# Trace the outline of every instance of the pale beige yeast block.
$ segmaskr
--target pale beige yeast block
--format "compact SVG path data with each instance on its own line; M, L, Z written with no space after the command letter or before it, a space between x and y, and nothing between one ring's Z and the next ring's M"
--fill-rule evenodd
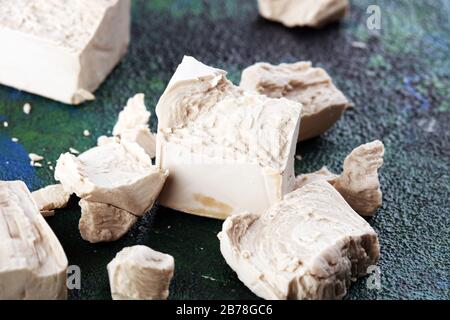
M2 45L0 52L0 83L69 104L78 104L95 98L93 93L100 85L125 54L130 40L130 0L68 0L64 1L56 0L0 0L0 41Z
M21 181L5 182L0 180L0 300L7 299L25 299L29 300L42 299L67 299L66 283L68 262L64 250L53 232L41 215L37 206L25 184Z
M225 71L209 67L191 57L184 57L156 106L158 121L156 165L163 169L168 169L171 174L161 194L160 203L173 209L197 215L221 219L244 210L261 212L294 188L294 154L300 123L301 104L285 99L272 99L258 94L245 92L227 80Z
M257 63L246 68L242 73L240 87L248 91L260 93L272 98L279 98L283 97L293 101L299 102L303 105L301 116L301 125L299 135L300 141L309 139L320 135L332 127L336 121L337 122L344 112L350 105L349 101L344 95L333 83L331 78L324 69L312 67L311 62L297 62L297 63L273 65L266 63Z
M368 268L376 264L379 258L380 250L377 235L370 225L354 211L330 184L324 181L317 181L309 184L286 195L282 201L275 204L261 215L252 213L243 213L230 217L224 222L222 231L219 235L221 252L227 262L244 284L258 296L265 299L340 299L345 296L351 283L368 272Z
M169 287L174 271L174 258L168 254L164 254L142 245L139 245L131 247L127 247L121 250L111 262L107 265L112 297L115 300L160 300L167 299L169 292Z

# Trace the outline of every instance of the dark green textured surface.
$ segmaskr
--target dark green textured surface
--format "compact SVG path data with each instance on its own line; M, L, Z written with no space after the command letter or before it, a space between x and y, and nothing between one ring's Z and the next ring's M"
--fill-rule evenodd
M338 124L321 137L299 145L297 149L303 160L296 162L296 173L313 171L325 165L339 172L345 155L358 145L376 139L382 140L386 146L385 164L381 172L383 206L370 222L379 234L381 246L381 290L368 290L363 278L353 285L347 299L364 299L446 299L450 298L449 216L450 178L449 170L450 158L450 2L445 0L427 1L353 1L351 13L342 23L332 25L322 30L290 29L258 18L255 1L222 0L208 1L193 0L149 1L135 0L133 10L133 39L128 55L96 93L97 100L79 107L71 107L0 85L0 122L9 121L9 128L0 127L0 180L22 179L33 190L53 182L52 172L47 168L30 168L27 155L30 151L41 154L54 163L60 153L72 147L82 151L94 146L97 137L111 130L118 113L128 98L137 92L145 92L147 105L152 110L183 55L189 54L208 64L226 69L232 82L238 83L243 68L257 61L276 63L309 60L329 71L337 84L354 103L356 107L348 111ZM68 209L58 211L56 216L48 220L68 255L69 263L79 265L82 272L82 289L69 294L74 299L106 299L110 297L106 265L122 247L143 243L157 250L173 254L176 260L176 271L170 294L170 299L251 299L255 297L237 278L221 257L216 236L222 222L183 214L157 206L122 239L113 243L91 245L81 239L77 228L80 211L74 198ZM366 28L366 7L371 4L378 4L382 11L382 30L375 35ZM22 113L22 105L29 101L34 109L29 117ZM368 46L364 49L352 48L352 41L362 41ZM93 135L84 138L82 131L88 128ZM152 117L152 129L156 130L157 118ZM20 138L19 144L11 143L11 137Z

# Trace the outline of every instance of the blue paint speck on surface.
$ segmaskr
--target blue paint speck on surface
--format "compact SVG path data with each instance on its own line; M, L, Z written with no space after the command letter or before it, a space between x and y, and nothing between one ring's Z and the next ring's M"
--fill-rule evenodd
M13 180L20 180L24 181L29 189L33 190L35 187L40 185L39 180L35 173L35 169L31 166L28 154L22 145L14 142L9 138L3 134L0 134L0 150L3 150L0 154L0 180L8 181Z
M433 34L434 33L425 34L423 39L426 45L427 45L426 48L430 48L434 50L436 49L449 50L450 50L450 46L448 42L439 35Z
M420 77L416 75L417 76L408 76L404 77L404 87L407 92L417 100L420 102L420 109L423 110L429 110L430 105L428 99L421 94L414 86L414 83L416 83L420 81Z

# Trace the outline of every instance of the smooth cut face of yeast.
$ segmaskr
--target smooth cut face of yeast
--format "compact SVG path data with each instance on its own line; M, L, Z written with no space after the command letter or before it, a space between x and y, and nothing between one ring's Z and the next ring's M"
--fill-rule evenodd
M245 92L227 80L225 71L209 67L190 57L185 57L169 83L156 108L158 118L157 151L157 166L170 171L171 175L160 197L161 204L180 211L198 215L222 219L241 210L251 210L261 212L294 188L294 156L300 121L301 104L285 99L273 99L257 94Z

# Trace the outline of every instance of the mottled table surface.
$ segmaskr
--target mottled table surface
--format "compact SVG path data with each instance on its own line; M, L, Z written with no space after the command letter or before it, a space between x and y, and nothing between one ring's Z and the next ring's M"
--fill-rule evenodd
M241 69L257 61L276 63L310 60L330 73L338 86L355 104L334 127L321 137L298 145L297 152L303 160L296 160L296 173L308 172L326 165L339 172L344 158L355 146L377 139L383 140L386 148L385 163L381 171L383 206L369 222L379 234L381 246L381 289L367 289L366 279L359 279L350 289L347 299L450 299L449 215L450 179L450 0L412 1L353 0L350 15L342 22L320 30L304 29L289 29L258 17L256 1L222 0L157 0L143 1L135 0L133 5L132 44L126 57L96 93L97 100L78 107L68 106L0 85L0 124L7 120L9 127L0 126L0 180L24 180L31 191L55 182L47 161L53 166L60 153L65 152L71 147L82 151L94 146L97 137L110 132L118 114L128 98L138 92L145 92L147 106L153 110L171 75L184 54L192 55L207 64L226 69L232 82L239 83ZM176 270L169 299L251 299L256 298L237 278L221 256L216 235L221 228L221 221L196 217L157 206L121 240L111 243L93 245L82 240L78 230L79 210L76 199L72 199L69 208L59 211L48 221L63 245L71 264L80 266L82 274L81 290L70 291L71 299L110 299L106 265L122 247L143 244L173 255L176 261ZM375 3L381 10L381 31L367 29L367 6ZM28 156L31 152L46 156L43 168L30 167ZM30 116L22 113L22 107L28 101L33 107ZM156 130L157 120L155 115L151 121L152 130ZM88 138L82 134L86 128L92 133ZM12 137L19 138L18 144L11 141Z

